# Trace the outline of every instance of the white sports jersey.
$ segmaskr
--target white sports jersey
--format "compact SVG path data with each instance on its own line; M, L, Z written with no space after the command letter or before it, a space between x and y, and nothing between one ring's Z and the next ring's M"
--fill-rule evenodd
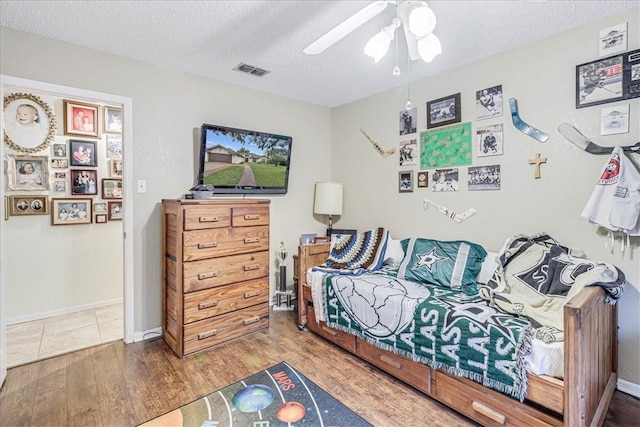
M640 236L640 173L632 162L625 155L622 147L615 147L587 204L582 212L582 216L592 222L613 231L620 231L631 236Z

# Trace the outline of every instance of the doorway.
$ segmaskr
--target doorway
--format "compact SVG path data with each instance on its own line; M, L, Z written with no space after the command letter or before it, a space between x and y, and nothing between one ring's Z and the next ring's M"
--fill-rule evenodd
M3 184L0 194L5 201L2 207L2 213L5 219L0 227L3 239L0 254L0 264L4 267L0 279L0 380L5 379L10 341L7 335L7 321L10 316L12 324L35 321L44 314L71 316L80 311L102 310L92 312L95 318L116 320L106 306L121 304L122 337L126 343L133 341L133 218L133 185L128 177L132 176L132 102L130 98L0 75L3 100L7 89L22 88L26 91L43 94L55 107L57 128L55 142L65 144L68 150L70 139L97 142L101 139L67 134L64 121L65 100L78 100L100 108L107 105L121 108L123 120L122 143L123 198L114 202L119 205L120 225L109 230L109 221L102 223L102 215L98 221L93 211L95 203L101 203L102 189L96 189L95 196L71 194L68 189L58 196L53 190L24 193L46 196L48 203L48 216L32 217L32 222L23 222L30 218L10 217L12 196L17 195L14 191L7 193ZM77 202L91 209L90 224L56 226L52 211L67 203ZM91 289L90 284L104 277L100 269L113 271L119 283L119 298L105 291L104 286ZM118 242L106 249L118 256L116 262L101 254L101 244L106 234L115 234ZM40 304L32 314L10 312L7 308L26 303ZM13 250L17 251L21 244L33 246L32 250L23 250L17 264L11 256ZM57 281L76 286L56 293L55 287L47 285ZM13 291L16 286L37 289L37 292L24 292L18 298ZM99 264L92 267L87 261L86 254L98 258ZM47 155L47 167L54 154L45 150L31 155ZM13 153L3 143L0 153L3 157ZM58 179L70 185L69 176L61 174ZM59 305L46 307L47 299L54 299ZM57 179L52 167L48 172L52 182ZM97 109L96 119L103 120L102 111ZM70 174L71 168L59 171ZM89 213L88 209L82 221L86 221ZM37 301L44 294L44 300ZM112 178L107 174L103 178ZM17 300L26 297L26 301Z

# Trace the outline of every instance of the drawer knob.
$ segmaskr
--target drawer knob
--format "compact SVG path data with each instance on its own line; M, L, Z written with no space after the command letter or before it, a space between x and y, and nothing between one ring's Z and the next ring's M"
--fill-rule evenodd
M213 217L206 216L203 216L199 217L199 222L217 222L219 221L219 217L217 216L211 216Z
M247 220L258 220L260 219L260 215L256 214L246 214L245 216L244 214L244 219Z
M477 412L487 417L500 424L505 424L506 417L502 414L489 407L477 401L472 401L472 408Z
M259 321L260 321L260 316L254 316L254 317L247 319L246 318L243 322L245 326L255 323Z
M245 299L250 298L257 296L259 296L261 292L260 290L258 290L254 291L246 292L245 291L244 296Z
M217 272L210 272L208 273L204 273L198 274L198 279L201 280L207 279L210 278L217 277Z
M258 237L254 237L256 238L246 238L244 239L244 243L255 243L260 242L260 238Z
M244 267L244 271L247 271L256 270L260 268L260 266L259 264L255 264L253 265L245 265Z
M199 243L197 247L198 247L198 249L214 248L218 246L217 242L212 242L208 243Z
M379 359L383 362L390 365L399 370L402 368L402 364L398 361L393 359L390 357L383 354L379 356Z
M198 334L198 340L202 340L213 336L217 335L217 329L215 329L210 331Z
M214 301L210 301L198 304L198 309L201 310L210 308L215 307L218 305L218 301L216 300L212 300Z

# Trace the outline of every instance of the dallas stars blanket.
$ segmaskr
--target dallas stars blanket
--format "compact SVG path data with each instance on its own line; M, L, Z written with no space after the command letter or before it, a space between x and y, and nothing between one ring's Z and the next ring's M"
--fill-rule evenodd
M530 350L531 331L529 322L525 319L499 312L476 295L471 295L434 285L420 284L382 274L367 274L360 276L327 276L323 287L324 313L330 327L358 336L373 345L454 375L465 377L512 396L522 401L526 395L527 381L524 357Z
M534 236L518 236L508 239L499 255L500 264L494 275L487 285L480 287L479 294L493 305L506 312L528 317L535 329L535 337L546 342L563 341L563 306L585 286L596 285L603 287L607 293L607 301L612 304L620 298L625 280L624 274L612 264L588 260L582 251L562 246L546 233Z

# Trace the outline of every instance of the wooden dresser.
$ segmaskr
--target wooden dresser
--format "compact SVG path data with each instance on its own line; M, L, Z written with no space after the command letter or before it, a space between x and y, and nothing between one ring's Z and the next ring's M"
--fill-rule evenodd
M180 200L163 200L163 338L180 358L218 344L269 327L269 200L257 199L231 199L209 200L184 199Z

